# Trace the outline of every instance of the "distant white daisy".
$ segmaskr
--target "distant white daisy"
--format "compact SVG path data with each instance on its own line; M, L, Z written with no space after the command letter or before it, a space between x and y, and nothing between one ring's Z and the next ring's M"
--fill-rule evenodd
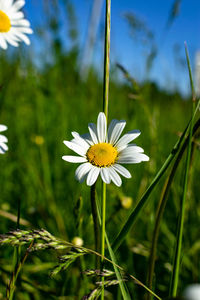
M4 49L7 49L7 44L11 44L13 46L17 47L21 41L25 42L28 46L30 43L30 41L26 34L30 34L33 32L31 28L30 29L30 25L29 21L24 18L23 12L19 10L25 5L25 0L0 0L0 47Z
M187 300L200 300L200 284L192 284L186 288L183 295L184 298L182 299Z
M8 142L7 138L3 135L0 134L0 154L4 154L8 149L8 147L6 143ZM2 132L8 129L7 128L5 125L4 125L0 125L0 132Z
M112 181L115 185L120 186L122 182L119 174L127 178L131 178L130 172L120 164L126 164L139 163L143 161L148 161L149 157L143 153L145 151L140 147L129 143L140 135L140 130L135 130L131 131L119 138L126 124L124 120L119 121L114 119L111 122L107 133L107 123L105 114L101 112L98 116L97 122L97 126L90 122L88 126L89 133L81 136L76 132L72 132L73 139L70 141L64 141L64 144L80 156L63 156L62 159L74 163L82 163L76 170L75 175L78 181L83 182L86 178L87 185L92 186L95 182L100 174L103 181L108 184Z

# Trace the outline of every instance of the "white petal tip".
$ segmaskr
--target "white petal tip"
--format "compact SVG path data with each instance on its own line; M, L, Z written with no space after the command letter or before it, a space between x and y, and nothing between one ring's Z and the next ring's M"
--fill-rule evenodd
M68 145L69 141L64 140L63 142L68 148Z
M6 125L0 125L0 132L6 131L8 129Z
M142 160L145 161L149 161L150 159L147 155L143 154L142 155Z

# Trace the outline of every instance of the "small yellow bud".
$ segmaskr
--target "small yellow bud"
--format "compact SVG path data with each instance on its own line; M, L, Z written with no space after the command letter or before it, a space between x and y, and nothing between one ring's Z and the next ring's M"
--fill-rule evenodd
M44 138L42 136L38 136L36 135L32 137L33 144L34 142L35 144L40 146L40 145L44 144Z
M78 237L74 237L72 241L72 243L76 246L80 247L83 246L83 242L82 238Z
M132 198L131 197L123 196L121 198L120 196L120 201L123 208L128 209L132 206Z

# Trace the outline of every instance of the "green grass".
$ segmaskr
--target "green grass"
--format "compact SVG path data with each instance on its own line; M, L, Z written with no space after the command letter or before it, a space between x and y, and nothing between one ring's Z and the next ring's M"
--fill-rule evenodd
M0 157L0 209L4 212L9 212L17 216L17 202L21 200L21 217L31 224L26 227L20 224L20 228L44 228L54 235L69 241L80 234L86 247L94 249L93 227L90 204L90 188L77 182L74 177L76 165L64 162L60 157L71 152L63 145L63 140L71 140L71 131L86 133L88 122L95 122L98 114L102 107L102 84L95 71L91 71L87 80L82 83L77 70L77 54L75 50L59 56L51 66L47 66L39 71L27 57L22 63L22 53L9 59L1 54L0 61L0 81L2 85L0 96L0 123L8 126L9 152ZM132 178L128 180L123 179L123 186L119 189L112 184L107 187L107 218L113 216L105 228L111 245L123 225L162 165L190 119L191 103L182 99L178 93L170 94L160 90L152 83L145 83L139 87L140 100L135 100L129 95L135 93L129 82L119 83L114 82L115 74L121 70L114 68L110 86L109 119L125 119L127 123L126 131L133 129L140 129L142 134L135 142L145 149L145 153L150 157L150 162L127 167L132 172ZM25 264L20 273L15 294L16 299L80 299L94 287L91 278L85 282L81 272L84 264L87 270L95 267L95 259L91 256L85 257L71 265L69 270L62 272L52 280L48 275L57 262L58 254L51 249L29 254ZM148 261L157 207L168 171L151 194L147 205L142 211L135 225L131 229L116 254L118 264L145 284L148 266ZM199 222L200 208L198 202L199 193L198 176L200 167L198 137L194 141L194 151L189 176L185 220L178 294L191 282L196 282L199 278ZM182 162L177 172L171 187L168 200L162 221L158 243L154 282L154 291L161 297L168 296L176 236L176 229L183 186L184 166ZM6 284L13 269L13 247L3 246L0 253L0 299L5 297ZM127 284L132 299L140 300L145 298L145 290L130 280ZM1 215L1 234L16 228L16 223ZM121 299L120 289L116 286L109 289L108 299ZM122 208L120 200L123 195L132 197L132 206L128 209ZM74 209L80 196L83 202L77 218ZM97 192L100 198L101 182L97 181ZM22 247L21 252L23 257L26 248ZM38 137L43 143L37 144ZM109 257L108 248L105 255ZM113 266L106 264L107 269Z

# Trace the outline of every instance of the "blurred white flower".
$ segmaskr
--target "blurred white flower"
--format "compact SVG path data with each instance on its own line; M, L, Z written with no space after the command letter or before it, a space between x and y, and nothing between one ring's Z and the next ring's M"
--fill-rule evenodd
M26 34L32 34L32 28L31 30L29 21L24 18L23 12L19 10L25 5L25 0L0 0L0 47L4 49L7 49L8 45L6 44L10 44L15 47L19 46L19 42L23 41L24 42L28 45L30 44L30 41Z
M185 290L183 296L184 298L182 299L187 300L200 300L200 284L191 284L193 285L189 285Z
M87 185L91 186L95 183L99 175L100 175L103 181L108 184L113 181L115 185L120 186L122 181L118 173L127 178L131 178L130 172L120 164L126 164L139 163L143 161L148 161L149 157L143 153L145 151L140 147L129 143L140 135L140 130L134 130L129 132L120 138L120 136L126 124L124 120L119 121L114 119L112 120L107 133L107 123L105 114L101 112L98 116L97 122L97 126L90 122L88 126L89 133L81 136L76 132L72 132L73 139L70 141L64 141L64 144L80 156L71 156L67 155L62 157L66 161L74 163L83 163L76 170L76 178L81 182L86 179Z
M5 136L0 134L0 154L4 154L8 149L8 147L6 143L8 142L7 136L6 138ZM8 129L7 128L5 125L4 125L0 125L0 132L2 132Z

